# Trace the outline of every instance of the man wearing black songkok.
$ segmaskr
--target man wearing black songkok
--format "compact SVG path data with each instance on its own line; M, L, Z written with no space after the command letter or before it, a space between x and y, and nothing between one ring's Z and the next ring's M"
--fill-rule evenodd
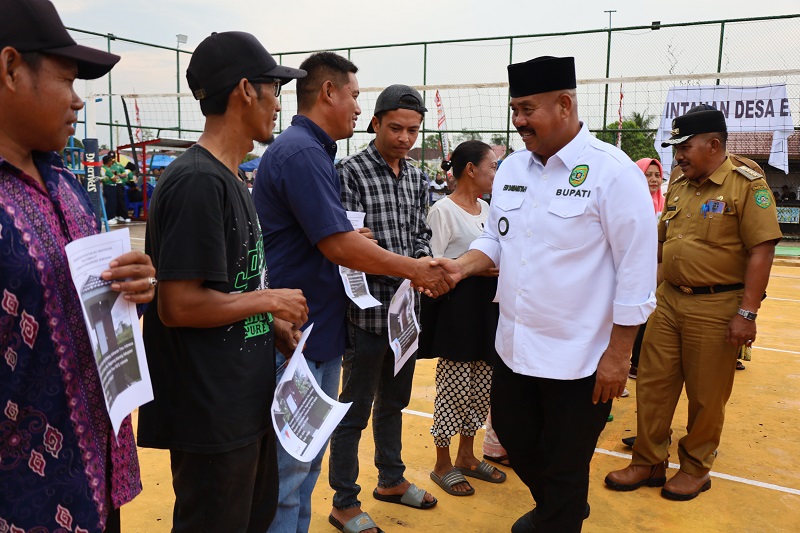
M542 57L508 67L513 122L526 146L506 158L494 179L492 208L482 236L471 245L471 250L455 261L440 260L456 280L492 267L499 267L498 294L500 309L496 346L500 359L494 367L491 402L493 424L519 478L528 486L537 506L514 522L512 533L546 532L578 533L588 512L589 466L598 438L608 418L612 400L624 391L632 345L639 325L644 322L655 306L656 234L652 218L652 203L643 174L622 151L595 138L578 118L574 58Z

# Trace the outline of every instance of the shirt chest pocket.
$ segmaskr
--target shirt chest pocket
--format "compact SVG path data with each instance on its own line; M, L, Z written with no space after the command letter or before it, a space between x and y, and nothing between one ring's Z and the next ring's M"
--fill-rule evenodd
M505 241L513 238L522 230L523 222L523 213L521 208L525 198L524 193L516 193L512 194L498 195L493 199L493 204L498 208L499 213L496 230L500 239Z
M677 206L669 206L667 211L662 214L661 221L665 226L666 230L666 236L668 240L672 236L676 226L678 213L679 213Z
M551 200L542 226L544 242L557 249L573 249L584 245L586 241L587 229L587 222L585 214L589 201L569 198L556 198Z
M739 241L739 234L738 219L735 205L727 205L723 208L722 213L708 213L704 216L700 215L702 221L698 235L699 239L714 245L723 245L731 241Z

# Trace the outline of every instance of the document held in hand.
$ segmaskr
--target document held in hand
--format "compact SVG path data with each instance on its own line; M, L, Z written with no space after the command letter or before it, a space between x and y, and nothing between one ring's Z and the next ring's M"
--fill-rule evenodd
M287 363L280 381L277 385L271 408L273 425L279 442L287 452L299 461L310 462L319 452L327 442L331 434L348 410L351 404L337 402L325 394L315 380L309 368L302 351L314 324L310 324L304 332L294 353Z

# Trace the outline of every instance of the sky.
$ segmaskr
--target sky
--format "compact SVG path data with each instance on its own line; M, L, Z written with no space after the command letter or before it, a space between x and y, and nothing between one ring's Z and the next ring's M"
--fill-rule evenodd
M130 5L108 0L53 0L67 27L175 48L177 33L189 36L183 50L193 50L210 32L238 30L252 32L272 54L402 43L608 29L610 9L612 28L648 26L655 20L668 24L800 13L799 0L774 0L758 3L747 0L672 0L568 0L546 3L529 0L455 0L390 2L383 0L341 0L323 3L319 0L140 0ZM351 59L358 65L362 113L354 140L340 147L348 153L370 140L365 131L379 89L396 82L419 86L505 82L509 55L508 40L428 46L426 57L421 46L352 51ZM686 28L615 32L609 75L623 77L716 72L719 46L719 25ZM188 92L184 75L189 56L180 53L180 74L176 73L176 53L115 40L111 50L124 58L112 73L113 87L109 91L107 78L75 87L85 99L90 94L159 94ZM795 42L800 19L767 24L726 26L723 72L799 68L800 49L786 45ZM605 77L606 33L514 40L514 62L542 55L575 56L577 77L584 80ZM442 91L450 130L477 129L495 130L506 127L507 99L505 89L473 91ZM659 114L669 82L646 85L625 85L625 113L636 111L650 115ZM154 127L175 126L175 102L163 97L173 104L171 109L160 101L138 98L142 125ZM592 86L583 101L583 111L593 128L607 123L605 108L616 114L618 98L610 99L607 108L601 86ZM97 121L125 123L117 99L106 99L97 105ZM182 129L202 128L202 119L191 98L182 105ZM294 97L287 93L277 129L282 132L295 112ZM105 38L72 32L81 44L104 49L108 44ZM109 126L97 133L101 138L125 136L125 131ZM280 57L283 64L297 68L305 55ZM435 129L435 112L426 117L427 129ZM791 91L800 90L795 81Z
M187 47L191 50L212 31L245 30L257 36L270 52L328 49L337 47L555 32L607 28L609 23L607 10L617 10L612 15L612 27L647 25L656 20L669 23L788 14L800 12L797 0L771 0L765 3L748 0L676 0L672 1L634 0L565 0L547 3L534 0L407 0L402 3L383 0L341 0L330 2L318 0L144 0L124 4L116 0L53 0L66 26L170 46L176 46L175 35L180 33L189 36Z

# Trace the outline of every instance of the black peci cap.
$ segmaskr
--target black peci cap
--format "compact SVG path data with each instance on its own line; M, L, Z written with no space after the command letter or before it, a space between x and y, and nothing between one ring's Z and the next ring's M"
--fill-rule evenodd
M705 133L716 133L727 132L727 128L724 114L720 111L707 104L700 104L692 108L685 114L672 120L671 138L661 143L661 147L666 147L683 143L695 135Z
M78 68L77 78L82 79L96 79L108 73L119 60L119 56L100 50L78 45L67 31L54 6L49 0L0 0L0 49L11 46L20 53L37 52L74 60Z
M195 99L202 100L236 86L243 79L270 78L279 79L283 85L294 79L306 77L306 71L282 66L277 63L255 36L245 32L234 31L230 32L213 33L199 44L193 54L186 72L187 81Z
M576 79L574 57L563 57L541 56L522 63L508 65L509 93L511 97L520 97L560 90L576 89Z
M400 109L409 109L418 112L424 116L427 109L423 104L423 99L419 92L415 89L409 86L401 84L394 84L383 90L377 98L374 113L375 116L382 112ZM375 133L371 120L366 130L369 133Z

